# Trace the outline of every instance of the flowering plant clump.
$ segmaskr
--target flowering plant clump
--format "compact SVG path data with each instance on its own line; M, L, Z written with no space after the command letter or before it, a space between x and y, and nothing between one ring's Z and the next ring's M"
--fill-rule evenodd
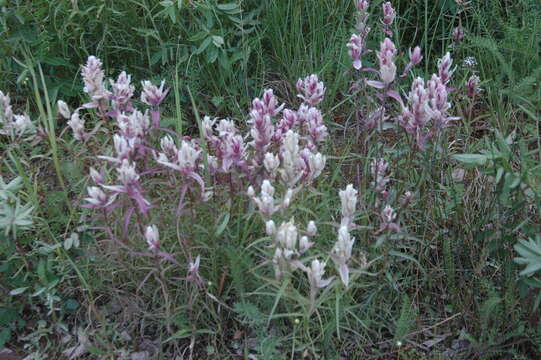
M428 140L432 138L438 138L451 123L459 118L451 115L452 104L449 100L450 93L453 89L448 87L455 69L452 67L453 61L449 52L438 61L438 71L428 80L418 77L413 80L409 94L404 98L398 90L400 86L399 79L404 78L423 60L422 49L418 46L408 50L409 58L399 77L397 79L397 58L398 50L391 38L392 34L388 27L395 21L396 13L390 1L383 4L383 33L387 36L380 44L380 49L375 51L379 68L362 67L362 57L374 51L366 48L366 38L370 29L367 24L368 17L367 12L369 5L367 1L359 1L356 14L357 22L356 29L359 33L353 33L347 45L349 54L352 58L353 68L359 72L360 80L356 81L352 89L359 89L362 81L377 91L375 95L380 101L380 105L366 116L364 122L367 129L381 129L385 120L392 119L404 129L421 151L425 151ZM394 106L385 100L392 99L399 104L401 112L393 116L387 113ZM454 34L462 40L463 34L459 30L455 30ZM376 74L377 80L370 79L363 74ZM469 82L468 89L475 86L475 78ZM468 94L473 92L469 89Z
M60 145L76 153L72 161L84 169L84 176L68 183L82 190L66 227L67 231L79 215L80 222L62 249L68 252L72 245L84 252L85 239L77 233L94 231L103 239L91 251L106 253L112 267L122 266L136 295L143 294L144 305L158 313L156 323L167 328L167 344L190 337L191 349L197 340L213 333L212 326L199 327L201 317L215 325L227 317L243 326L233 334L234 340L251 342L252 333L279 333L289 317L295 325L293 335L304 340L291 348L306 348L331 332L350 340L350 323L363 322L361 327L372 331L364 322L374 316L363 305L389 298L389 312L402 318L413 313L408 307L421 306L420 287L415 288L415 300L409 299L408 275L423 272L435 252L440 259L439 246L424 241L446 237L448 229L440 228L441 221L449 221L449 212L466 218L467 214L457 210L465 184L464 169L455 168L448 153L464 142L452 136L460 115L467 118L468 112L452 105L458 99L468 103L470 120L481 89L479 77L468 70L458 87L451 52L430 59L418 45L401 44L397 36L401 18L390 2L383 2L371 13L369 0L356 0L354 32L344 41L343 52L349 55L346 74L353 75L343 101L327 112L330 90L316 73L298 79L290 88L297 91L291 103L284 103L274 88L264 88L241 115L200 116L192 102L196 127L182 133L167 126L168 82L139 81L124 71L109 80L98 57L89 56L81 71L85 99L79 107L60 100L56 103L56 120L48 107L48 117L64 127L57 138ZM9 194L0 198L0 228L6 237L37 223L31 216L42 200L30 193L34 183L21 176L5 184L0 176L0 186ZM54 126L41 131L26 114L16 115L9 97L0 91L0 134L10 140L10 151L25 140L34 141L47 132L53 145ZM350 137L349 122L335 125L335 110L357 119L357 137ZM427 76L417 66L426 60L434 60L434 73ZM24 188L32 202L22 206L14 192ZM516 188L528 189L502 171L498 176ZM404 330L398 320L396 339L421 334ZM464 31L458 27L452 33L455 46L464 40ZM463 157L468 161L489 162L489 154ZM345 139L333 135L333 128L344 128ZM457 193L451 198L437 196L451 188ZM444 253L444 263L451 270L453 258ZM308 325L315 320L322 324L317 333ZM395 309L397 295L403 296L402 309ZM389 332L387 318L384 326L377 333ZM216 350L209 345L205 349L209 355ZM307 328L297 326L304 319Z

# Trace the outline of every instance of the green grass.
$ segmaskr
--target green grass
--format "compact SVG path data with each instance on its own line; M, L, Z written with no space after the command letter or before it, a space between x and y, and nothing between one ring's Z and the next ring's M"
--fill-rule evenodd
M202 2L133 0L84 2L55 1L1 3L0 88L10 93L16 113L26 110L47 133L39 145L0 138L0 174L7 180L20 175L24 185L15 196L35 207L32 230L0 236L0 345L22 354L61 359L64 350L86 342L87 358L114 359L145 351L155 359L186 358L247 359L251 353L262 359L469 358L496 359L506 355L519 359L537 358L541 351L538 290L533 277L521 277L513 247L520 239L533 238L541 228L540 154L541 64L540 56L541 6L534 0L509 1L472 1L463 8L454 1L394 1L398 16L393 32L401 51L420 44L425 61L413 72L426 78L435 70L436 60L449 50L451 29L460 24L467 30L464 42L451 50L457 68L452 85L453 112L461 117L434 146L422 153L411 146L398 128L372 134L358 126L358 117L377 103L364 92L352 95L348 90L354 77L345 45L354 27L352 0ZM327 167L313 188L302 189L286 211L272 218L278 223L292 218L301 227L314 218L318 224L316 244L305 257L328 261L326 277L337 275L329 255L337 238L334 224L340 221L338 190L353 182L360 193L352 268L361 268L363 254L372 264L362 272L353 274L347 291L338 280L319 291L314 313L310 313L309 284L303 272L282 280L275 280L265 227L239 182L217 187L212 202L198 203L196 193L188 193L185 212L177 217L178 194L157 175L145 186L157 207L149 217L134 218L124 239L122 209L105 222L94 218L95 213L80 207L86 194L88 167L96 165L95 155L110 151L112 123L103 123L93 139L84 144L76 142L53 107L57 99L68 99L72 109L83 100L78 70L90 53L101 57L108 76L115 78L122 69L132 74L136 87L142 79L165 80L171 91L163 107L164 124L182 135L199 136L202 115L233 118L243 131L252 98L260 96L263 88L273 88L280 101L293 108L297 104L295 80L315 72L328 88L321 108L331 134L322 151L327 157ZM409 207L398 212L403 234L375 233L380 223L369 165L374 157L385 157L391 166L389 200L398 209L398 199L408 189L416 195ZM183 266L157 265L153 258L134 255L111 240L111 232L137 252L146 251L146 244L137 227L137 221L158 224L164 250L173 254ZM484 90L474 105L463 95L460 87L471 74L478 74ZM382 37L377 24L382 1L371 3L372 36L367 46L378 49ZM203 285L180 280L196 256L200 254ZM456 154L481 154L488 159L478 166ZM80 234L80 246L66 247L64 242L74 231ZM479 64L474 69L461 66L467 56L474 56ZM95 115L86 116L88 128L101 122ZM398 91L409 92L410 80L404 81ZM117 176L112 169L107 176L112 183Z

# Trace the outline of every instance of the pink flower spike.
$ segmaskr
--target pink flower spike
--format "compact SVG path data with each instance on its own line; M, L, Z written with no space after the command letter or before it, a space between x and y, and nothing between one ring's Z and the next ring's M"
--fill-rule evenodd
M85 132L85 122L84 120L80 118L78 111L75 111L71 116L71 118L67 123L70 127L72 129L73 133L75 139L80 141L85 139L87 135Z
M449 52L447 52L445 56L442 58L438 60L438 75L444 85L448 84L452 75L454 71L451 68L453 61Z
M464 39L465 33L463 28L459 26L457 27L455 27L452 32L453 42L455 45L459 45L462 41Z
M158 107L167 95L170 89L164 90L164 86L165 82L163 79L159 88L151 83L150 81L142 81L143 89L141 96L141 101L146 104L153 107Z
M299 79L297 82L296 87L299 92L298 97L311 106L315 106L320 103L323 99L326 89L323 83L319 81L318 76L313 74L303 79Z
M410 70L416 65L420 63L422 61L423 57L421 54L421 48L418 46L416 46L413 51L413 53L410 48L409 51L409 56L410 60L406 67L401 75L401 77L405 77Z
M357 0L356 7L358 12L359 11L365 11L367 10L369 5L368 0Z
M479 86L480 80L478 76L474 75L472 75L468 80L466 85L467 89L467 94L470 99L474 99L475 97L479 92L480 91Z
M348 53L353 61L353 66L356 70L360 70L362 67L361 55L363 54L363 50L364 44L363 39L359 36L353 33L350 39L346 46L349 48Z
M383 15L384 15L383 19L383 23L386 25L391 25L395 19L396 13L393 7L392 6L391 2L387 2L382 5L383 9Z
M394 81L396 74L396 66L394 62L394 58L397 51L393 41L386 37L380 45L380 51L377 52L377 56L379 61L379 68L380 78L385 85L386 86L390 85Z
M90 170L90 176L95 184L99 185L103 184L104 180L104 173L103 168L99 173L95 168L91 167Z

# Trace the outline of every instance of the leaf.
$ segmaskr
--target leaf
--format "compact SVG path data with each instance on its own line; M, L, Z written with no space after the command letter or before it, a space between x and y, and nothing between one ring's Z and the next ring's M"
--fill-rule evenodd
M198 49L193 52L194 55L198 55L200 54L207 49L207 47L211 44L212 40L212 37L209 36L202 42Z
M12 296L20 295L21 294L25 292L28 288L29 287L22 287L20 288L16 288L18 289L11 290L9 294Z
M10 340L11 336L11 329L9 328L2 328L4 329L0 330L0 350L3 349L4 349L6 343Z
M212 40L215 46L220 47L222 47L224 45L224 41L223 37L215 35L213 35L212 38Z
M231 3L219 4L216 6L219 10L226 11L230 11L235 9L240 5L236 4L238 3L232 2Z
M201 31L192 36L193 37L188 38L189 41L199 41L205 38L208 34L209 33L205 31Z
M230 218L230 214L229 212L222 214L222 220L220 224L217 228L214 235L215 237L219 237L224 231L229 222Z
M479 154L454 154L456 155L452 155L452 158L456 160L466 164L478 166L482 166L485 165L489 158L485 155Z

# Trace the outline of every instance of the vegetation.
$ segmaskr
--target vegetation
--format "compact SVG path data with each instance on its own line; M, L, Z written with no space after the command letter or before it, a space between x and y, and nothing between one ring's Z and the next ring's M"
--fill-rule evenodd
M124 1L1 1L0 71L0 293L0 355L29 359L455 359L538 358L541 354L541 50L541 4L534 0L426 1L331 0L291 1Z

